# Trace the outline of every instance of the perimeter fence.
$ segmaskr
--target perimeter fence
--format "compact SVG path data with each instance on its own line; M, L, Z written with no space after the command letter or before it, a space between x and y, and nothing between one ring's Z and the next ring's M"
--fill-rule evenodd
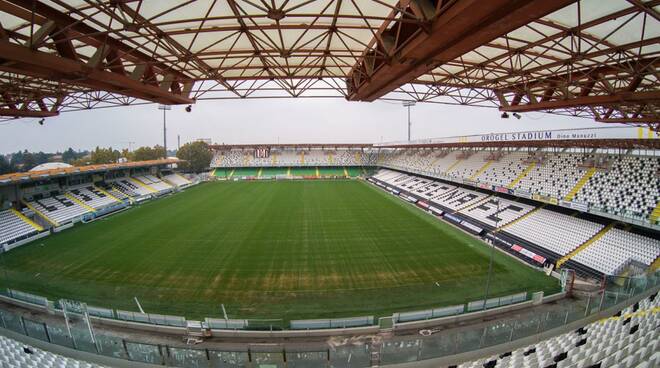
M477 326L469 326L453 330L427 330L429 336L397 336L383 340L375 338L353 339L338 339L320 346L303 349L280 344L267 345L245 344L241 349L199 348L194 347L145 343L110 335L102 331L97 331L94 338L80 326L68 326L56 320L58 315L49 316L48 322L38 320L36 316L28 316L0 308L0 327L49 343L100 355L140 362L184 368L241 367L256 367L267 365L274 367L365 367L417 361L454 355L506 343L548 331L586 318L616 305L622 306L632 298L660 286L660 273L627 278L613 277L606 278L604 287L597 297L590 298L583 304L574 303L546 310L542 313L532 310ZM33 296L13 293L23 300L44 301Z

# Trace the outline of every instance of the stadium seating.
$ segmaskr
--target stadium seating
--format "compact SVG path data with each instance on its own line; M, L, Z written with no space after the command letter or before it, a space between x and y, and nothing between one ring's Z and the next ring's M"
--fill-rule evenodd
M533 169L518 183L517 188L522 189L531 193L535 193L552 196L560 199L565 197L577 183L584 174L585 170L577 166L585 159L582 155L570 154L563 154L549 155L546 160Z
M5 244L28 237L37 233L38 231L31 225L20 218L17 214L10 210L0 211L0 244Z
M595 322L575 331L557 336L507 353L460 364L458 368L496 367L500 368L539 367L574 368L593 367L610 368L652 368L660 366L660 316L659 312L660 298L656 295L638 302L637 306L628 307L621 311L621 316L615 316L602 321Z
M518 202L496 197L491 197L486 201L479 204L460 211L458 212L488 225L495 227L500 227L506 225L532 211L535 207ZM499 203L499 211L498 208L498 201Z
M16 341L0 335L0 368L93 368L99 368L103 366L94 364L69 358L33 347Z
M107 195L93 186L86 186L73 189L69 189L67 193L89 206L96 209L99 209L112 204L117 203L115 199Z
M164 180L178 187L184 187L189 185L193 183L189 180L180 175L176 174L171 174L163 177Z
M167 192L172 190L173 188L171 185L157 177L152 175L143 175L141 176L136 176L135 179L146 185L157 192Z
M660 223L660 161L657 157L632 155L607 155L594 153L556 152L550 150L497 152L493 151L434 151L412 149L381 152L378 157L377 165L413 172L421 172L459 182L469 179L481 183L514 189L533 195L538 194L551 197L557 200L574 201L586 206L591 206L594 210L650 223ZM596 168L585 163L604 160L609 162L609 167Z
M132 197L140 197L149 195L152 193L148 189L137 184L128 179L125 178L117 180L112 183L113 187L118 191L123 193L127 196Z
M592 204L607 212L642 220L647 219L660 200L660 178L657 174L660 170L660 160L656 157L625 156L621 157L610 156L611 167L608 169L598 170L575 196L574 200Z
M477 176L474 179L480 182L488 183L499 186L505 187L512 183L524 170L529 165L524 162L528 157L528 153L524 152L510 152L512 153L505 154L498 160L493 162L489 167Z
M583 250L576 254L571 260L581 263L594 269L609 275L614 275L620 273L625 265L631 260L636 261L646 266L650 266L656 258L660 256L660 240L651 238L614 228L610 230Z
M462 188L457 188L434 197L429 200L434 203L454 211L467 208L480 202L490 195Z
M487 157L492 153L488 151L478 151L474 153L469 151L469 157L461 160L454 166L449 170L447 171L447 175L452 176L458 178L470 178L476 174L488 161Z
M330 150L314 149L310 150L304 149L278 149L271 149L269 156L261 158L254 157L254 150L237 150L215 151L211 163L212 168L264 167L286 167L309 166L361 166L367 164L371 164L373 159L370 154L357 150L346 149Z
M567 254L591 238L602 229L604 225L586 220L543 209L540 209L536 211L504 228L504 231L562 256Z
M56 195L57 196L32 201L28 203L43 215L52 221L60 225L64 224L91 211L63 195Z
M453 151L448 153L446 152L440 152L436 154L436 157L430 167L430 171L437 175L442 175L449 170L450 170L452 166L458 164L459 158L462 152L458 151Z
M332 156L332 163L329 162L328 165L349 166L358 166L368 162L369 158L364 156L361 151L353 150L336 150Z

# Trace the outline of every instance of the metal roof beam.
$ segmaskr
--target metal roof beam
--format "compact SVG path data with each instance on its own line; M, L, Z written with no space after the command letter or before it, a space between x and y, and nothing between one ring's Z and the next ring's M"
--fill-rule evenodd
M499 108L500 111L513 112L527 112L570 108L582 106L599 106L613 104L620 104L631 103L635 104L649 102L660 102L660 91L649 91L647 92L620 92L609 95L576 97L571 99L550 101L531 103L513 106L503 106Z
M0 108L0 116L14 117L29 118L42 118L56 116L60 114L56 112L45 110L30 110L26 109L4 108Z
M396 22L381 29L375 37L382 39L387 35L397 33L396 42L393 46L391 52L386 52L388 58L381 58L373 73L367 73L364 67L364 61L360 60L354 67L347 80L347 84L349 92L348 99L355 101L373 101L440 65L450 61L472 50L533 21L574 2L576 0L558 0L554 1L532 0L517 0L513 1L499 0L482 1L476 0L464 0L455 2L438 12L428 24L401 24Z
M119 73L102 70L91 67L85 63L38 51L6 41L0 41L0 54L7 63L0 64L0 70L15 72L20 71L27 75L32 75L51 80L63 81L71 84L83 86L93 89L114 92L129 96L165 104L190 104L195 102L186 96L171 93L169 89L164 89L141 82Z

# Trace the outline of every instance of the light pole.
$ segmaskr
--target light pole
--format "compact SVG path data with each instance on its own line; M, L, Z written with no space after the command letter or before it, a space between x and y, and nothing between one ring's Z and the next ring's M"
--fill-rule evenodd
M492 240L491 247L488 275L485 291L484 302L484 311L486 308L486 302L488 298L490 285L491 281L494 252L494 247L495 247L494 243L495 239ZM496 228L497 230L499 223L500 202L499 198L495 201L497 201L497 205Z
M159 104L158 108L159 110L163 110L163 145L165 153L164 154L164 158L167 158L167 149L166 128L166 111L171 110L171 106L167 105Z
M408 141L412 140L411 139L411 124L410 113L410 109L413 105L414 107L416 103L415 101L404 101L403 104L404 107L407 107L408 115Z

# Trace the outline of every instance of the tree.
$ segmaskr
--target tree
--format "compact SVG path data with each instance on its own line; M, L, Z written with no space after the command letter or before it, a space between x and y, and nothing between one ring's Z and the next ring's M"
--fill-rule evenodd
M198 142L185 143L177 152L177 158L184 161L178 164L179 167L187 171L199 172L203 171L209 167L213 155L209 147L205 142L197 141Z
M70 146L67 150L62 153L62 161L68 163L69 163L78 158L78 155Z
M114 150L110 147L106 149L107 148L101 148L97 146L93 152L92 150L91 157L91 164L99 164L116 163L120 157L120 151Z
M25 149L21 156L22 159L20 163L23 166L21 167L22 171L28 171L33 168L37 165L35 159L34 155L26 150Z
M161 146L157 145L153 147L154 148L146 146L138 148L131 153L131 161L143 161L160 159L165 157L165 149Z
M131 154L129 150L125 148L121 150L121 157L126 159L130 161L131 159Z
M13 173L15 170L12 164L6 159L4 155L0 155L0 174Z

